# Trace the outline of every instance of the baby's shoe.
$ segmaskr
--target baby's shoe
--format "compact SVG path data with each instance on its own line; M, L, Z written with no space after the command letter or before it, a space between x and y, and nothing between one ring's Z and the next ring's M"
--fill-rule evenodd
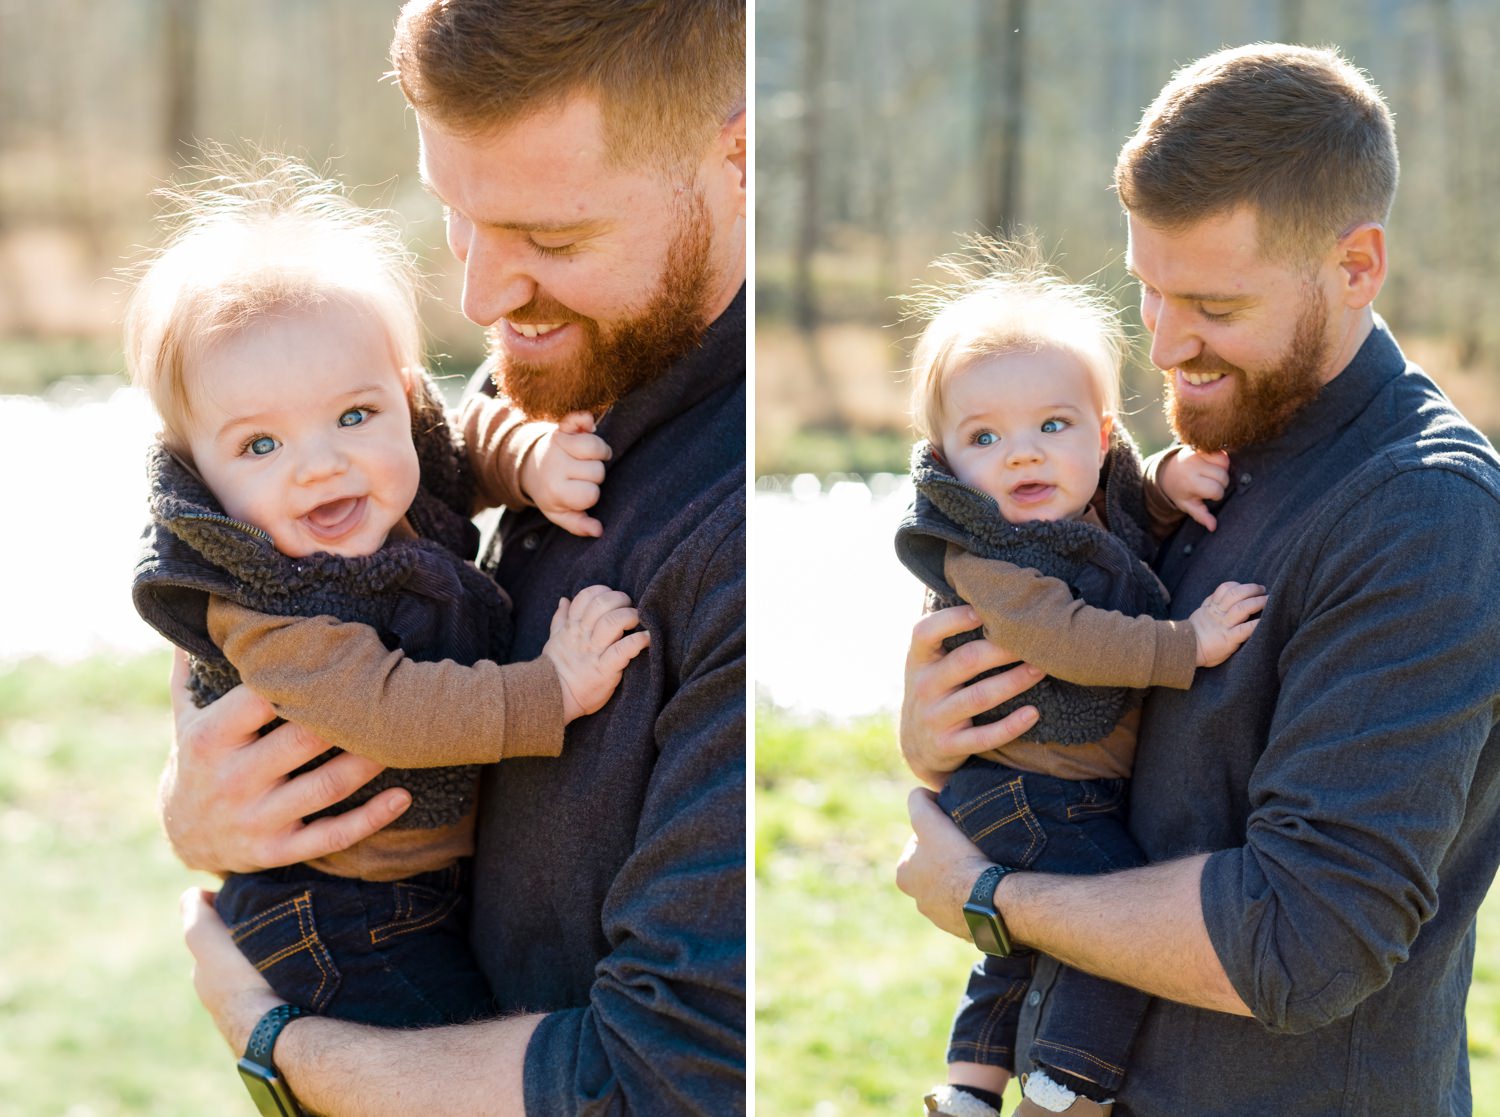
M961 1088L950 1085L943 1085L936 1088L924 1098L925 1113L941 1117L1000 1117L998 1110Z
M1113 1109L1113 1102L1102 1103L1080 1095L1063 1111L1048 1110L1024 1096L1012 1117L1109 1117Z

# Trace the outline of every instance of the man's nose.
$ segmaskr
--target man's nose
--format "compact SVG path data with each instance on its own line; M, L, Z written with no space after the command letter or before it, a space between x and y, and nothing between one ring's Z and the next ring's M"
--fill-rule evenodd
M473 230L462 253L457 253L465 266L462 305L465 316L478 325L488 327L531 301L536 293L536 283L527 269L524 248L508 239L503 232L493 233L482 230Z
M1150 359L1160 370L1170 370L1198 356L1202 350L1202 342L1192 324L1189 311L1175 307L1163 300L1157 303L1154 316L1143 316L1144 323L1152 334Z

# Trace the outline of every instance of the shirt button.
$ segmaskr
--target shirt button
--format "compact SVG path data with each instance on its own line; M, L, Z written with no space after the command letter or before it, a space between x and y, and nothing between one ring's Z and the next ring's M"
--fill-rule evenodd
M1191 555L1194 550L1194 546L1191 542L1183 546L1182 553L1185 555Z
M1240 474L1239 481L1239 485L1242 487L1247 487L1251 484L1253 479L1251 474L1247 472Z
M539 545L539 538L534 532L523 537L522 544L523 549L527 551L535 551Z
M1040 992L1034 990L1029 993L1027 998L1027 1002L1030 1007L1034 1008L1038 1006L1042 998Z

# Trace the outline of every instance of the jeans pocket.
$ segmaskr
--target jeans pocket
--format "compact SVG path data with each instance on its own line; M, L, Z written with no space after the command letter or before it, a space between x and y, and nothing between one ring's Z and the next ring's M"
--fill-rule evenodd
M371 921L370 930L371 944L375 945L412 933L436 927L457 916L464 897L460 891L442 891L425 886L396 881L390 885L392 905L389 919Z
M1069 821L1123 811L1126 791L1126 781L1122 779L1096 779L1092 780L1070 781L1073 785L1066 806L1066 816Z
M315 1012L325 1012L342 979L331 953L318 933L310 889L232 925L228 929L239 949L279 994Z
M1013 868L1028 868L1040 854L1047 840L1046 833L1031 808L1020 775L993 784L953 805L944 804L953 820L970 840L993 861Z

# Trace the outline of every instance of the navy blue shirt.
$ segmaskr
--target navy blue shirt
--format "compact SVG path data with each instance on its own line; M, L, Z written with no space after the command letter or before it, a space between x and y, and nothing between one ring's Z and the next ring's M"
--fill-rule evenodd
M1227 974L1254 1020L1155 1000L1138 1037L1115 1117L1164 1117L1168 1114L1441 1115L1470 1113L1464 1014L1475 946L1475 918L1500 862L1500 599L1495 576L1500 548L1500 460L1378 323L1353 360L1276 439L1231 454L1232 483L1212 534L1190 520L1163 547L1157 568L1173 596L1172 617L1185 618L1224 580L1266 584L1269 602L1253 637L1220 667L1199 671L1191 690L1153 690L1144 708L1131 801L1131 830L1152 862L1210 851L1200 891L1208 933ZM1041 1013L1055 964L1040 965L1036 988L1044 994Z
M560 758L512 758L487 769L480 795L472 943L503 1010L548 1012L531 1039L525 1059L525 1103L532 1114L732 1115L743 1111L745 1090L745 297L743 289L694 351L611 408L597 430L614 451L594 514L605 527L600 540L571 536L531 509L502 516L497 579L515 598L515 659L540 655L558 599L598 582L630 594L652 639L650 647L626 668L619 689L601 711L569 724Z

